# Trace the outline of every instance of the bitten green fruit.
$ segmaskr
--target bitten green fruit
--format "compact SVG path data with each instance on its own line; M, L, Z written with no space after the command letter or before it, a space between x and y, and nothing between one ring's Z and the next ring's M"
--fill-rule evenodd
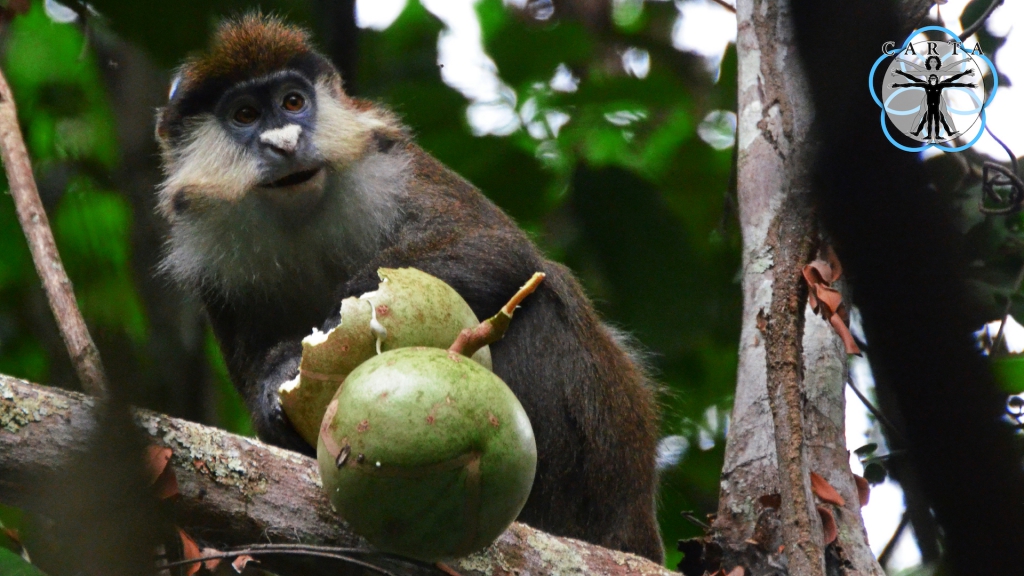
M379 549L430 562L466 555L489 545L514 521L529 496L536 468L536 446L532 428L524 409L506 384L493 373L459 353L435 348L404 348L380 354L355 368L330 404L320 430L317 454L324 487L337 510L353 529Z
M291 423L302 437L314 447L317 443L317 435L328 403L353 369L379 352L412 346L449 347L463 329L477 326L479 321L465 300L444 281L414 268L391 269L381 268L378 273L382 281L376 291L343 300L341 306L341 323L326 333L316 329L302 341L303 350L298 377L282 385L278 391L282 406ZM471 357L489 370L491 365L489 348L484 347Z

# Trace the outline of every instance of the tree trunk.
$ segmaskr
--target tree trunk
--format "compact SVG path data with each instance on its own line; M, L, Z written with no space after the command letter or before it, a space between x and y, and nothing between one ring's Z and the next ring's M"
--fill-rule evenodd
M751 574L832 575L883 575L868 546L854 478L849 466L844 433L844 390L847 368L845 349L829 324L809 310L802 268L817 256L821 243L810 201L810 179L813 145L809 139L813 111L794 41L788 1L738 0L738 194L743 241L743 280L744 310L736 397L727 443L719 507L706 559L728 570L741 564ZM810 473L824 477L846 501L843 506L822 503L811 492ZM837 524L839 536L833 543L825 545L819 506L830 512Z

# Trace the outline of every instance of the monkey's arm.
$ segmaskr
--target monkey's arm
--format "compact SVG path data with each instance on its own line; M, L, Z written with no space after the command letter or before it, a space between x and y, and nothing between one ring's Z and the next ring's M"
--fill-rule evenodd
M315 449L302 439L288 420L281 407L277 393L279 386L297 375L302 350L301 340L306 334L299 334L281 339L277 334L275 318L267 318L266 306L229 304L217 294L204 294L204 300L208 316L224 357L233 383L243 397L252 419L253 426L261 439L278 446L309 455L315 455Z

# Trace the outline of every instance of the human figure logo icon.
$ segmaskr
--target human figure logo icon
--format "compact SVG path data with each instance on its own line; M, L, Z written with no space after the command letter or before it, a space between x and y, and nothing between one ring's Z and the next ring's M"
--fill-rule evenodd
M900 48L890 41L883 46L883 54L873 65L869 84L872 96L882 109L881 118L883 132L896 147L908 151L920 151L933 146L948 152L963 150L974 144L983 132L985 121L985 107L990 103L998 85L995 68L978 45L966 47L954 33L943 27L929 26L913 32ZM880 95L875 90L880 82Z

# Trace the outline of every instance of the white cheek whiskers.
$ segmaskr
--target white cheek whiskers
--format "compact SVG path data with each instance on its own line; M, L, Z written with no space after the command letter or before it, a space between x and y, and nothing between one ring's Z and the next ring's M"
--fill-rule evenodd
M167 177L160 187L160 208L168 216L173 215L172 204L176 194L183 193L199 198L220 201L237 202L260 180L260 168L256 158L227 135L212 115L205 115L195 120L190 128L191 136L176 155L166 154L164 160Z
M316 127L313 139L315 146L324 159L339 168L345 168L364 155L374 132L378 130L391 130L392 126L385 122L374 109L360 111L344 105L333 96L329 84L325 82L318 82L315 88L318 109Z

